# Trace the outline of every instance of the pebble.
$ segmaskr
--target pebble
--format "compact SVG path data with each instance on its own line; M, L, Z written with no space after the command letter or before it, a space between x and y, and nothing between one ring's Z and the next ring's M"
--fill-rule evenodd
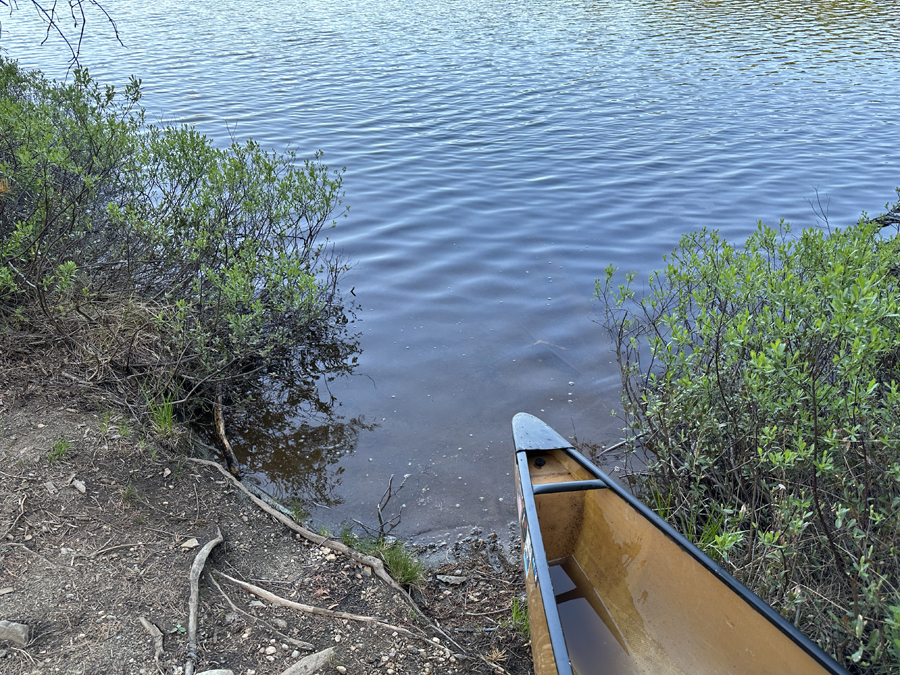
M0 620L0 640L4 640L9 641L21 647L25 647L29 640L29 626L24 624Z

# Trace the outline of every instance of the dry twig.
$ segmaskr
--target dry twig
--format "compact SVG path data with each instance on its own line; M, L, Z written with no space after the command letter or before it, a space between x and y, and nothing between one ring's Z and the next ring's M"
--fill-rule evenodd
M423 641L434 647L441 647L447 655L451 654L449 649L431 642L427 637L416 634L405 628L393 625L374 617L341 612L294 602L283 598L252 584L231 577L221 572L214 572L221 577L242 589L270 602L306 613L341 619L346 619L378 626L392 632L396 632L411 638Z

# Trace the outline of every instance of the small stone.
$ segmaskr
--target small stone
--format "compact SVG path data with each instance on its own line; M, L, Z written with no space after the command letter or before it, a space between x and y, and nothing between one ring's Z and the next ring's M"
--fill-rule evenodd
M298 661L281 673L281 675L312 675L326 666L334 654L334 648L329 648L322 651L309 655Z
M347 668L343 666L336 666L336 671L342 675L345 675L347 672Z
M265 607L264 603L258 600L254 600L249 603L251 607Z
M278 627L282 629L286 629L288 626L287 622L283 619L277 617L272 619L272 622Z
M25 647L29 640L29 627L28 625L0 620L0 640L4 640L9 641L21 647Z
M467 577L461 576L447 575L443 575L439 574L435 576L438 580L449 585L459 585L467 581Z
M196 675L234 675L233 671L229 669L212 669L214 670L209 670L201 672Z
M200 544L196 538L191 538L180 545L182 549L187 550L197 547Z
M265 650L265 654L269 655L273 655L277 652L277 648L273 646L269 645Z

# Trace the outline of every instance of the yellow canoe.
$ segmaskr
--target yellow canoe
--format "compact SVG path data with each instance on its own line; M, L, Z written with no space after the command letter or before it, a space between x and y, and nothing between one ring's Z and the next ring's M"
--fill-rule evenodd
M655 674L682 673L686 675L843 674L847 672L780 615L572 448L571 444L535 416L520 412L512 419L516 456L517 503L522 540L534 664L536 675Z

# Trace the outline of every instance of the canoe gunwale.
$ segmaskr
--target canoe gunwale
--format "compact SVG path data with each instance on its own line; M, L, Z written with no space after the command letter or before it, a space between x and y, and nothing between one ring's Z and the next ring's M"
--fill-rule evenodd
M557 675L574 675L572 670L554 594L542 536L538 519L533 488L530 478L527 452L517 450L516 459L518 466L523 503L522 508L529 527L534 565L534 573L537 580L542 602L545 609L545 615L556 668ZM527 556L529 552L522 551Z
M782 633L810 656L828 673L835 675L850 675L847 671L792 624L738 581L654 512L611 479L583 456L567 441L538 418L526 413L518 413L513 419L514 443L525 510L530 526L535 562L535 574L541 585L541 595L549 629L554 621L557 630L550 628L550 637L559 675L572 673L567 649L550 580L549 566L541 536L534 495L595 489L609 489L658 529L776 627ZM596 478L591 480L550 483L533 486L530 479L529 455L560 450Z

